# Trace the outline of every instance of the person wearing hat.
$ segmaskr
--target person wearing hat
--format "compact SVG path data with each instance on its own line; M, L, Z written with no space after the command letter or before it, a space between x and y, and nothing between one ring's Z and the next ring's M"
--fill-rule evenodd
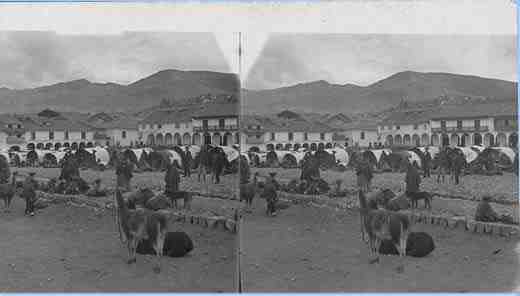
M37 182L34 178L35 174L35 172L30 172L29 174L24 181L23 185L22 196L24 198L26 202L25 215L35 216L34 215L34 203L36 199L36 196Z
M423 178L431 177L431 168L432 158L428 147L426 147L423 159Z
M275 180L276 172L270 172L268 177L267 177L262 195L262 197L266 199L267 205L266 214L272 216L276 216L276 212L277 192L280 187L278 182Z
M183 161L184 177L190 177L191 175L191 167L193 159L190 151L188 146L186 146L185 149L185 157Z

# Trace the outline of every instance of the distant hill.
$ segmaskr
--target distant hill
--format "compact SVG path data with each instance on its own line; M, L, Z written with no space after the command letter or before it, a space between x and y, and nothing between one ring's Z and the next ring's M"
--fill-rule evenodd
M264 90L244 90L242 100L244 108L247 112L262 113L274 113L278 110L286 108L301 112L337 113L341 112L346 114L372 112L379 112L397 105L404 99L410 103L429 103L433 104L452 103L462 104L472 100L479 100L479 102L504 101L516 101L516 93L517 83L513 82L472 76L443 73L424 73L408 71L398 73L365 87L350 84L342 85L319 81L298 84L293 86Z
M180 102L185 100L203 95L233 95L238 96L239 90L239 84L238 77L234 74L204 71L194 71L164 70L128 85L123 85L112 83L94 83L83 79L60 83L31 89L13 90L5 88L0 88L0 113L29 112L38 112L46 108L59 111L92 113L105 111L112 112L134 112L160 104L161 100L166 99Z

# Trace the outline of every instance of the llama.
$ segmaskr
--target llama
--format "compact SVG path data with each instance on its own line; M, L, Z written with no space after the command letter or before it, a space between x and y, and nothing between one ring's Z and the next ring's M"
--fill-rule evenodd
M10 212L11 201L16 193L16 187L17 189L16 182L16 177L18 173L13 171L11 179L11 183L1 184L0 185L0 198L4 199L5 212Z
M163 252L164 243L167 231L167 218L162 214L144 209L129 210L126 204L119 188L116 188L116 197L118 217L118 222L126 238L129 257L127 263L129 264L136 263L136 252L139 242L143 240L150 240L157 255L157 266L153 268L156 273L160 273L161 267L160 263Z
M391 240L396 246L401 257L406 256L406 243L409 231L409 225L408 217L404 215L383 210L378 210L370 209L365 196L362 190L359 190L359 197L362 239L365 241L365 235L367 236L369 247L370 256L376 255L376 258L370 261L372 263L379 262L379 251L382 241L387 240Z
M256 172L255 173L252 182L247 183L243 184L240 184L240 201L245 200L248 208L249 212L252 206L252 202L257 192L257 179L260 173Z

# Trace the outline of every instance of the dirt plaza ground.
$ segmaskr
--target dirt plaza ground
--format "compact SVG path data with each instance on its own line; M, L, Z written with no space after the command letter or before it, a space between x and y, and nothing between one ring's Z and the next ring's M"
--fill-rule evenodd
M268 292L272 291L297 292L467 292L488 292L513 291L519 285L518 260L520 253L518 237L497 237L466 232L462 230L448 230L435 225L414 224L411 231L425 231L433 237L436 249L425 258L383 256L380 265L368 263L368 251L360 236L359 215L357 209L336 209L299 204L280 211L276 217L266 217L265 212L265 200L255 199L252 213L246 215L243 220L241 240L244 283L244 290L250 292ZM433 204L435 209L444 208L444 213L465 215L475 202L464 200L443 200L436 199ZM397 191L403 174L375 174L374 185L389 184ZM345 186L353 183L353 172L327 172L321 174L330 183L342 174ZM299 171L276 169L278 178L283 182L299 177ZM513 176L506 175L501 178L503 183L513 184ZM465 176L465 187L479 182ZM511 197L510 189L504 186L501 195ZM481 188L491 191L499 187L480 184ZM254 169L264 175L275 169ZM426 180L424 187L433 186L432 180ZM493 178L487 182L495 182Z
M0 244L2 255L0 286L0 292L182 292L234 292L236 284L236 264L237 242L236 234L220 229L211 229L180 222L169 225L169 231L186 231L193 241L195 249L184 258L172 258L166 257L162 259L162 272L156 275L152 270L155 263L155 257L139 254L136 265L126 265L127 253L126 247L119 240L112 210L97 210L87 207L80 207L68 204L52 204L48 207L38 211L35 217L23 216L24 202L16 196L11 213L0 212L0 232L4 234ZM221 199L201 198L195 197L193 212L210 212L230 217L238 203ZM81 175L90 182L96 177L102 177L104 185L110 189L115 178L114 171L97 172L82 170ZM135 174L134 186L161 184L164 173ZM37 171L37 177L56 177L59 170L49 169L12 169L22 171ZM228 186L208 185L212 189L229 196L232 187ZM183 186L195 186L195 178L182 180ZM236 176L230 175L223 178L224 183L231 184Z

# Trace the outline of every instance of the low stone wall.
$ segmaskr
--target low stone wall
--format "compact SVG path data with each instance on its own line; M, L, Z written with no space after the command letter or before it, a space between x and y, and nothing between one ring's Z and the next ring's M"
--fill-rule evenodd
M479 234L486 234L506 237L513 236L520 236L520 227L516 225L510 225L499 223L495 223L481 222L468 219L465 217L454 217L438 215L434 215L427 213L415 213L409 210L399 212L408 215L411 222L414 223L418 223L436 225L449 229L460 229ZM279 197L296 204L306 203L321 207L327 207L339 209L352 209L359 208L357 200L345 200L339 201L326 196L314 195L293 194L293 193L280 192Z
M237 234L237 226L235 220L222 216L214 216L178 211L165 209L157 211L167 216L170 222L183 222L201 226L213 230L224 230L234 234ZM80 195L73 195L53 194L37 191L38 197L39 197L49 200L52 204L67 203L71 203L80 206L84 206L100 210L113 209L114 205L112 201L103 201Z

